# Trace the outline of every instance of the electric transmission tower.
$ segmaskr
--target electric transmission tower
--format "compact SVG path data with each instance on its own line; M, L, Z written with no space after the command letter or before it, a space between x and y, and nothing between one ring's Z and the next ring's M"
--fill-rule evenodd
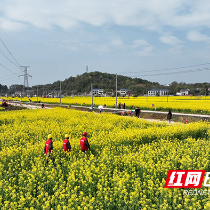
M24 69L24 74L22 75L18 75L20 76L24 76L23 92L23 96L24 94L25 87L26 88L30 87L29 86L28 81L28 77L32 77L31 78L33 77L27 73L27 68L28 70L29 66L19 66Z

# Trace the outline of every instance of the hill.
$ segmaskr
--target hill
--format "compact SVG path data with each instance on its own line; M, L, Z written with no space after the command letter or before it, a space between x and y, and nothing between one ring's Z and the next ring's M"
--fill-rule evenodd
M62 93L64 93L67 95L76 94L80 94L89 93L91 89L91 83L93 84L93 88L105 89L104 90L105 93L110 91L111 90L115 91L116 87L116 76L115 74L103 73L96 71L95 72L85 73L81 75L77 75L76 77L69 77L69 78L62 81ZM140 78L133 78L125 76L119 75L117 77L117 84L118 90L122 88L130 89L132 91L137 94L143 94L146 90L147 89L156 87L156 88L160 87L159 83L155 82L151 82ZM52 84L42 85L39 86L39 88L44 88L50 90L59 90L60 88L60 83L61 82L57 81ZM36 90L36 86L35 86L31 88L35 90Z

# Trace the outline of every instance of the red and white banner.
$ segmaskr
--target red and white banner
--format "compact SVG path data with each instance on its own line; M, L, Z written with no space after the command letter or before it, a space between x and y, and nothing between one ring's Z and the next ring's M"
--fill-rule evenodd
M205 170L169 170L164 188L201 188L205 172ZM207 181L205 178L205 185Z

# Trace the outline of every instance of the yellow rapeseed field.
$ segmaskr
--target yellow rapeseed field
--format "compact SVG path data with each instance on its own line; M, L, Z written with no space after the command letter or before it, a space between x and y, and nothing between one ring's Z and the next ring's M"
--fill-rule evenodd
M210 151L209 132L210 125L206 122L169 125L165 123L149 122L145 120L108 114L97 114L66 109L56 108L49 110L26 110L7 112L0 112L0 209L109 209L194 209L209 209L210 203L208 195L183 196L183 189L172 189L164 188L166 177L169 169L186 169L190 170L199 169L210 171L209 158ZM46 166L45 162L44 146L48 134L52 134L54 147L53 152L54 164L51 160ZM87 132L91 149L85 156L80 150L80 139L84 131ZM72 150L69 155L65 156L62 151L62 142L65 134L69 134Z
M118 97L117 102L118 106L120 101L122 105L125 103L127 109L131 109L138 106L142 109L157 110L162 110L167 111L170 109L175 112L197 113L204 114L210 114L210 96L205 97L205 96L201 97L195 96L180 96L158 97L151 97L142 96L140 97ZM91 97L65 97L61 99L62 104L66 104L87 106L91 106ZM116 98L114 97L93 97L93 102L95 106L102 105L106 104L107 107L115 108ZM44 103L60 103L60 98L43 98L39 97L38 100ZM11 100L20 100L20 98L4 98ZM34 97L30 99L35 102L38 99ZM29 98L23 98L22 101L29 101Z

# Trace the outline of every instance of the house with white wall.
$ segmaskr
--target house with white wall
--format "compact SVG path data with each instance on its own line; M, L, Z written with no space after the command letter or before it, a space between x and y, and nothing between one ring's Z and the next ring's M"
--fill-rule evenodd
M155 96L159 94L159 90L157 89L152 89L148 91L148 96Z
M161 89L160 92L160 96L167 96L168 94L168 89Z
M93 96L99 96L100 94L100 96L104 94L104 89L100 89L96 88L97 89L92 89L93 93Z

